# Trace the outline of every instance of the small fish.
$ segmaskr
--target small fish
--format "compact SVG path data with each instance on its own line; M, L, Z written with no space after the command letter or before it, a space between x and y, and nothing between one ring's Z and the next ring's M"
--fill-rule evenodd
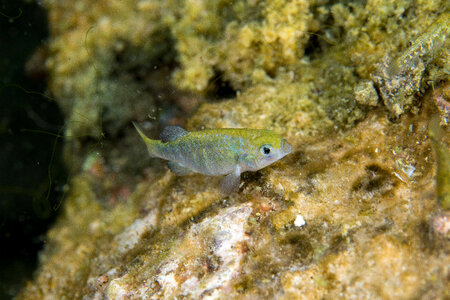
M247 171L257 171L279 160L291 152L293 148L286 140L269 130L247 129L213 129L189 132L178 126L167 126L160 135L161 141L147 138L137 125L133 123L146 145L150 156L169 160L168 166L171 171L178 175L186 175L192 172L215 176L226 175L221 184L221 190L227 194L238 190L240 181L240 173Z

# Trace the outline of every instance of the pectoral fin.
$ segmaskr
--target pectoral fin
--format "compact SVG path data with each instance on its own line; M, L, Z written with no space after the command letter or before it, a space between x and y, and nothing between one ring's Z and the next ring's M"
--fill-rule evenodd
M187 175L192 172L189 168L187 168L180 164L175 162L168 162L168 166L171 171L177 175L182 176L183 176Z
M238 191L240 182L240 170L236 170L236 171L227 175L221 182L220 187L222 192L227 195Z

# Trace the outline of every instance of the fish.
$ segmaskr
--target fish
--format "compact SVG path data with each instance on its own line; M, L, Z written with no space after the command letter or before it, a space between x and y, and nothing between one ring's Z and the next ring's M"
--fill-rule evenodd
M178 126L166 126L160 134L160 140L154 140L147 137L136 123L132 123L145 143L150 156L168 160L168 168L177 175L183 176L192 173L198 173L213 176L225 176L220 185L222 192L229 194L239 189L241 172L257 171L270 165L292 152L293 148L287 141L279 135L269 130L263 129L230 128L214 129L208 129L190 132Z

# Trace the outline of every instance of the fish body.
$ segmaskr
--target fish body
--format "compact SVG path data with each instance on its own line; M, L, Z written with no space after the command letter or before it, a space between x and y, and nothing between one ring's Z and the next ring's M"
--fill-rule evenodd
M241 173L247 171L256 171L265 167L280 159L292 151L292 147L285 139L269 130L249 129L213 129L189 132L177 126L166 127L161 134L161 140L154 140L147 138L135 124L137 130L144 141L151 156L168 160L170 170L179 175L185 175L192 172L215 176L227 175L221 185L223 190L228 193L238 188Z

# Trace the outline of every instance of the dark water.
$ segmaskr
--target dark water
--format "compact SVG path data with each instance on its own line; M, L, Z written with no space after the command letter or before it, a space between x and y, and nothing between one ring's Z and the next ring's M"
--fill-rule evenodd
M10 299L18 292L25 281L30 279L37 265L37 257L44 244L44 234L54 220L58 211L53 208L65 182L66 175L62 163L61 154L62 142L52 134L58 133L63 123L63 117L56 104L40 93L45 93L46 77L44 65L45 55L44 45L48 34L46 15L42 7L35 2L16 0L0 0L0 299ZM25 66L35 52L40 50L40 55L36 55L34 61Z

